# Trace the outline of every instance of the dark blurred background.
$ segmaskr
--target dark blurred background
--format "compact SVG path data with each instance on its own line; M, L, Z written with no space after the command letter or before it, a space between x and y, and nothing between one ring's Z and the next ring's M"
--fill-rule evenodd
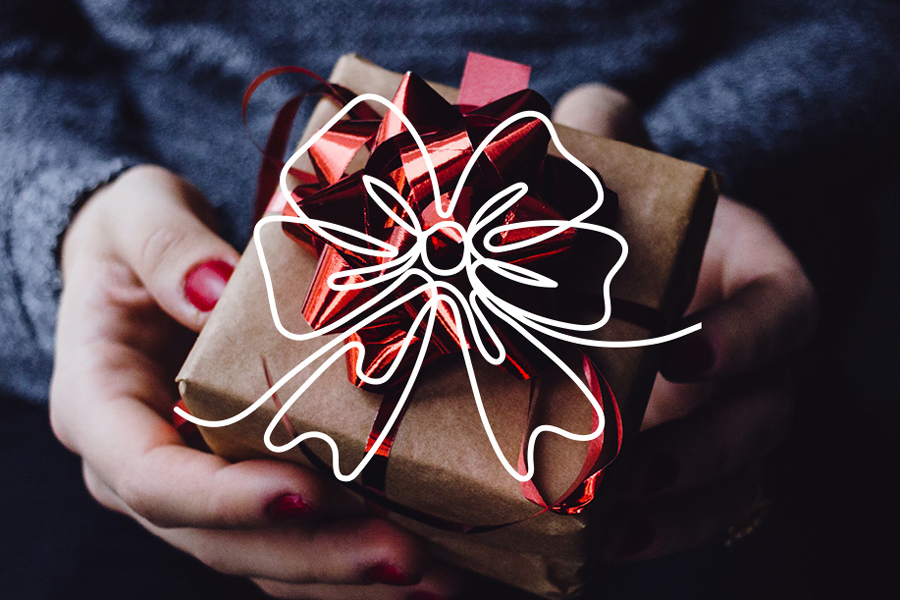
M720 541L663 560L598 567L597 598L788 598L879 597L890 593L895 559L895 444L898 419L897 340L900 334L898 276L900 204L900 163L898 113L883 102L896 103L899 90L894 79L863 78L858 83L885 101L861 105L857 121L837 125L823 120L820 136L828 142L807 144L795 155L780 153L777 160L725 152L722 166L703 158L704 149L675 145L669 150L726 171L726 190L763 211L802 260L821 296L824 316L813 342L793 360L798 404L791 436L767 461L765 473L769 512L756 534L726 550ZM149 535L130 520L102 509L84 491L78 459L61 448L48 429L46 409L8 395L0 400L0 596L3 600L105 598L257 598L255 587L243 581L222 577ZM403 61L419 62L424 75L451 83L458 79L463 52L448 63L425 64L426 58L394 55L362 38L333 42L337 50L316 57L314 66L323 73L339 51L357 50L390 68L405 68ZM721 13L715 2L699 2L709 19L743 20L748 37L779 7L774 3L740 3L742 10ZM540 53L553 50L531 40L527 53L510 50L510 42L463 39L456 42L487 53L533 62L536 74L549 66ZM660 91L638 71L615 82L648 111L651 134L665 128L653 121ZM464 598L516 598L516 593L491 582L477 581ZM728 160L766 161L765 178L727 172ZM537 83L552 101L567 86L578 82L577 75ZM725 39L702 39L682 50L689 55L710 44L736 47L747 41L736 35ZM843 3L842 11L869 11L896 3ZM8 23L0 31L11 42L17 33ZM898 37L900 21L880 23ZM673 77L680 65L693 63L672 56ZM770 118L762 108L746 118ZM237 115L239 95L227 99ZM842 94L860 93L850 84ZM248 69L244 85L257 73Z

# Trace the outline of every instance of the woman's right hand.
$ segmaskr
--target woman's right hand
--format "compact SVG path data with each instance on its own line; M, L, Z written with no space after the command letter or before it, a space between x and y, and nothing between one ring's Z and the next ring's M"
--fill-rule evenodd
M450 597L459 587L458 577L447 566L429 565L421 541L384 520L369 518L328 518L327 489L315 474L301 466L273 460L255 460L232 464L219 457L187 447L170 422L177 393L173 381L192 331L201 330L239 255L209 228L208 206L196 188L163 168L142 165L131 169L92 195L72 223L62 243L63 290L59 313L50 407L53 430L65 446L82 457L86 487L101 504L132 517L148 530L221 572L251 578L267 593L283 598L388 599Z

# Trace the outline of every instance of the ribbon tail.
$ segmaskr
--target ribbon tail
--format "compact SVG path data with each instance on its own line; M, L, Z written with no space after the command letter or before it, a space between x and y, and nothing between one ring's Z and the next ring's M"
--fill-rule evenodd
M356 95L342 86L331 83L309 70L293 66L282 66L270 69L256 77L247 88L242 100L242 118L249 135L249 128L247 118L250 100L258 88L266 81L276 76L289 73L304 75L320 82L315 87L295 96L286 102L278 112L265 146L261 147L250 135L251 140L263 155L263 163L260 168L252 223L256 222L263 214L277 188L280 172L284 166L283 158L295 117L301 104L307 97L320 95L328 97L342 107ZM369 107L362 105L354 109L355 116L366 119L377 119L378 115ZM303 183L311 183L310 174L292 168L289 172Z
M605 470L618 455L621 448L623 427L620 411L614 395L606 379L586 354L581 351L583 371L591 393L606 415L612 414L616 425L615 432L615 450L608 459L602 460L607 437L608 428L597 437L589 442L586 456L581 469L568 489L554 503L547 502L534 483L533 479L520 483L524 497L547 510L560 514L579 514L594 498L599 484L602 480ZM529 434L526 427L519 456L519 472L525 471L525 448ZM595 410L592 415L592 429L596 430L599 424L599 416ZM530 422L534 407L533 393L529 405L527 422Z

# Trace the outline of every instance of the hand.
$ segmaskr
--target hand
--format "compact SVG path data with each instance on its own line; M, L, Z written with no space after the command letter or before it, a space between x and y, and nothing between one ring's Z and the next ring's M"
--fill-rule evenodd
M150 531L223 573L250 577L267 593L286 598L402 599L419 590L449 597L457 588L456 578L446 567L429 567L420 540L385 521L371 518L327 518L329 502L326 488L315 474L299 466L276 460L256 460L231 464L219 457L187 447L172 425L172 409L178 393L172 382L195 332L203 326L239 256L209 228L208 205L194 187L162 168L146 166L133 168L92 195L69 228L62 245L63 290L60 307L50 404L52 428L62 443L82 457L85 481L92 495L105 506L131 516Z
M797 259L759 212L720 196L702 262L697 288L687 313L690 322L702 321L702 330L667 345L664 364L653 389L629 470L624 499L614 519L609 539L604 541L605 555L610 560L651 558L695 546L724 533L727 528L745 519L761 498L756 465L787 435L794 401L784 378L784 357L809 340L817 321L817 296ZM556 122L639 145L649 144L637 111L626 96L605 86L589 85L576 88L561 99L553 116Z

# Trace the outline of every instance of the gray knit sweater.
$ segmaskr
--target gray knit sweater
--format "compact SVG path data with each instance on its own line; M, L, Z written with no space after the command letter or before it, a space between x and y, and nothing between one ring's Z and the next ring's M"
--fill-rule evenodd
M788 167L803 177L822 177L822 158L877 153L900 122L897 98L900 87L900 4L883 0L734 0L518 0L431 2L424 0L332 1L272 0L4 0L0 7L0 393L42 402L47 398L59 288L57 257L59 239L83 195L138 160L161 164L187 177L202 189L218 209L226 238L237 246L245 244L259 154L247 138L240 120L240 95L254 76L268 67L295 63L326 75L338 55L353 50L393 70L411 70L435 80L457 83L469 49L532 64L532 86L553 101L570 86L597 79L629 92L641 107L651 138L661 151L711 166L725 175L728 191L747 200L760 196L767 180ZM275 108L292 90L278 84L263 87L252 107L251 130L261 140Z

